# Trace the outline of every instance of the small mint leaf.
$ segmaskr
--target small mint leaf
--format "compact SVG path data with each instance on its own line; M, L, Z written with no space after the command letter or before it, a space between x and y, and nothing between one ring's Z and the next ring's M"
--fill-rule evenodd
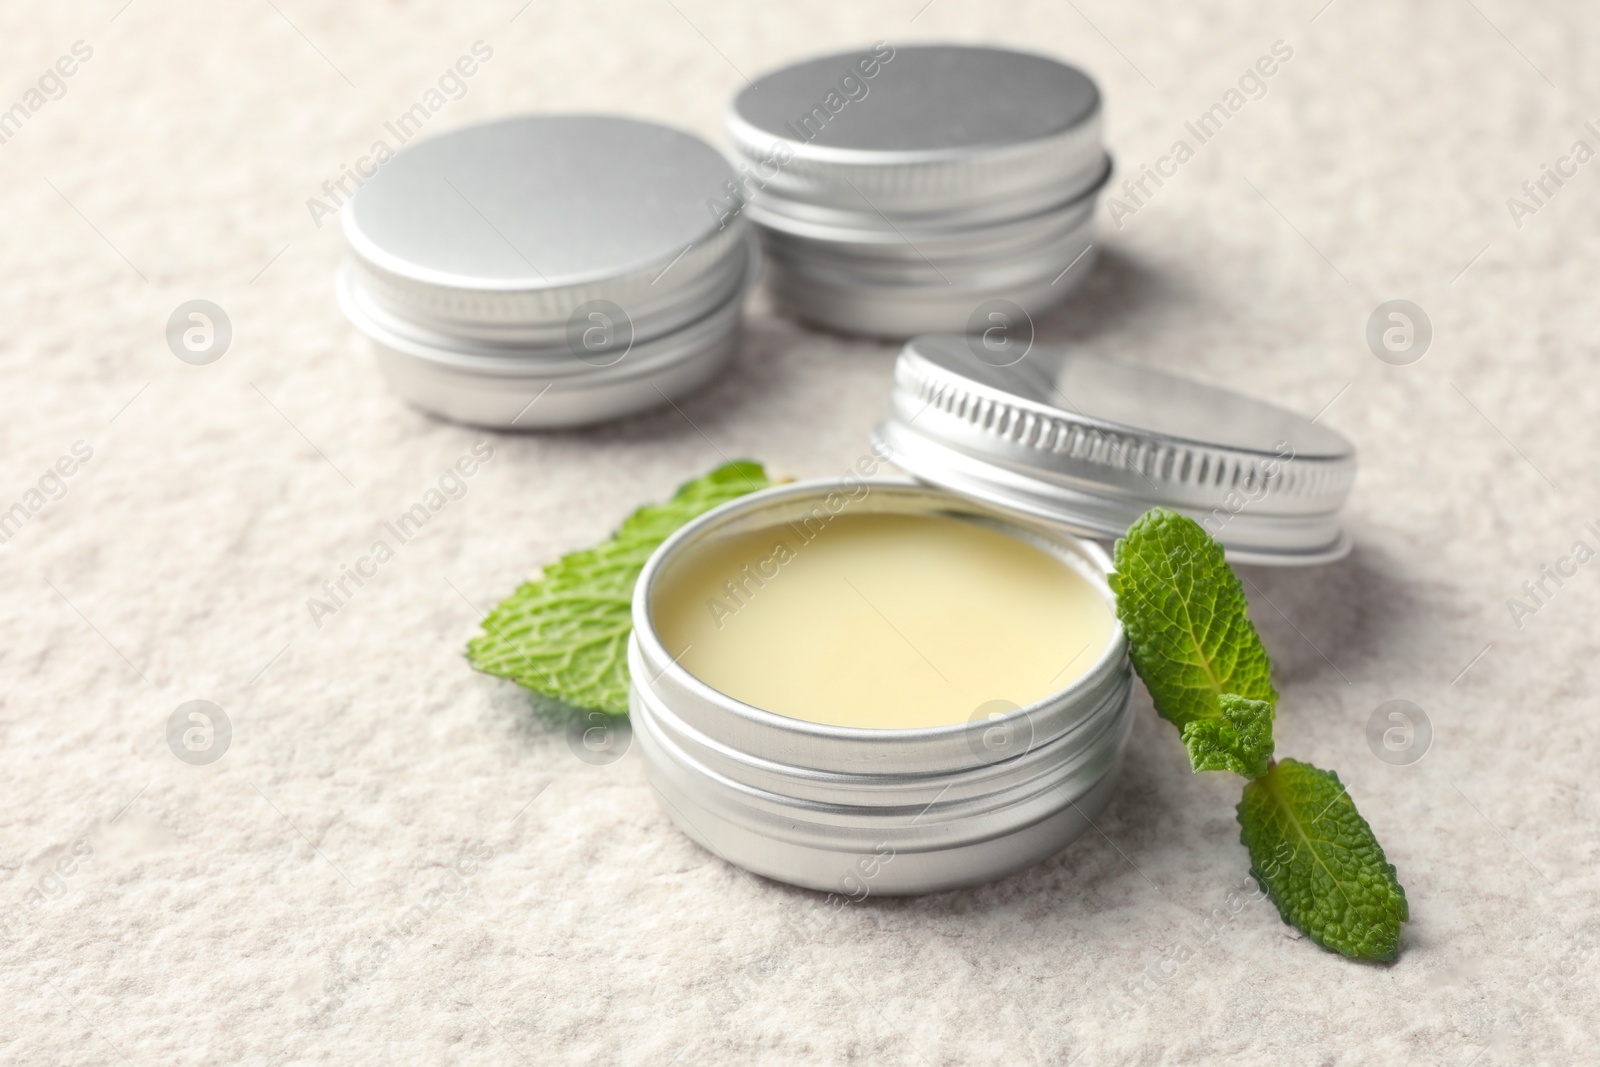
M1166 508L1153 508L1138 519L1115 545L1115 572L1109 579L1117 598L1117 612L1127 634L1132 662L1150 693L1157 712L1180 728L1196 720L1222 718L1218 697L1226 692L1276 705L1277 694L1270 682L1270 663L1249 616L1241 584L1225 561L1223 548L1195 521Z
M1406 896L1371 829L1359 812L1336 774L1290 759L1278 761L1265 775L1247 784L1237 810L1242 842L1250 852L1251 874L1272 899L1285 922L1299 928L1318 944L1351 957L1392 962L1398 955L1400 925L1410 917Z
M1272 704L1263 700L1253 700L1226 692L1218 698L1222 718L1192 720L1182 727L1182 738L1194 771L1233 771L1251 780L1267 773L1274 748L1273 731L1274 709Z
M705 476L683 484L668 503L641 507L626 519L611 539L593 548L569 554L520 587L482 621L484 633L473 639L466 648L469 662L477 670L503 677L574 707L625 715L628 709L629 676L625 649L631 632L631 600L636 579L654 548L689 520L725 502L770 484L762 465L742 460L722 465Z

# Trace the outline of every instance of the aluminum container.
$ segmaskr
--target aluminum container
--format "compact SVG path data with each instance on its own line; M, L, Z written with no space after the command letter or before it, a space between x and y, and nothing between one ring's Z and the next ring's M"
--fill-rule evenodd
M1356 449L1348 439L1311 419L1249 397L1146 367L1103 360L1072 349L1041 345L1014 334L918 337L906 345L896 363L890 416L873 431L875 445L905 472L954 493L1099 538L1120 537L1139 515L1157 504L1181 511L1206 527L1235 562L1302 566L1339 559L1352 547L1338 516L1357 474Z
M729 862L784 882L848 896L922 894L989 881L1053 855L1084 830L1108 800L1131 726L1129 662L1120 625L1089 671L1072 683L1029 707L963 724L921 729L869 729L828 726L779 715L731 699L692 676L662 643L653 624L652 599L661 579L688 551L728 534L804 518L841 487L837 481L814 481L761 490L708 512L681 528L650 557L635 587L629 663L633 680L630 717L650 781L670 818L690 837ZM1105 577L1110 562L1102 549L1067 533L909 482L871 479L850 505L853 512L941 515L981 524L1040 547L1080 573L1115 607Z
M715 149L687 133L619 116L549 115L519 117L461 129L407 146L366 180L342 215L350 254L337 283L340 302L351 321L373 340L380 369L398 394L420 408L447 418L496 428L544 428L589 424L660 405L713 379L734 355L742 303L760 262L747 224L706 209L733 180L733 169Z
M886 336L965 330L974 311L988 300L1006 300L1034 313L1066 297L1092 267L1090 232L1097 196L1111 174L1110 162L1102 147L1099 90L1084 73L1050 58L994 48L951 46L892 47L881 43L869 50L814 59L765 75L736 97L726 122L741 165L741 190L771 259L770 286L779 306L800 318L847 332Z

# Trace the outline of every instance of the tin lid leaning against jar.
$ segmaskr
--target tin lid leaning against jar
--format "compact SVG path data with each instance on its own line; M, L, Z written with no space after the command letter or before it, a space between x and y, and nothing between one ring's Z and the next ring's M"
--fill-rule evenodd
M1159 504L1199 521L1237 563L1303 565L1339 560L1352 545L1338 514L1356 477L1356 449L1346 437L1305 417L1243 395L1150 368L1098 359L1070 349L1036 345L1019 355L987 349L981 337L929 336L912 339L897 359L889 418L873 430L873 441L900 467L920 480L1001 508L1052 521L1089 537L1119 538L1142 512Z
M870 50L813 59L764 75L735 98L726 122L741 163L741 185L772 265L768 280L779 305L802 318L848 332L895 337L966 328L971 314L988 300L1004 299L1036 312L1062 299L1086 276L1094 259L1089 237L1096 196L1111 172L1101 141L1101 97L1093 81L1080 70L1046 57L996 48L938 45L895 48L881 42Z
M341 220L351 254L337 283L341 304L352 321L372 339L384 374L405 400L439 415L482 425L529 428L582 424L660 405L712 378L732 357L742 298L756 271L754 247L742 219L720 219L705 205L721 195L734 173L720 153L697 137L652 123L607 115L521 116L464 128L413 144L398 153L359 189Z

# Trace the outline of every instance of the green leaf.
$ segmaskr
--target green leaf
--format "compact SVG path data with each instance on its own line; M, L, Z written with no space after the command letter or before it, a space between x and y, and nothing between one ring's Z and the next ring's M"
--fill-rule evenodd
M1250 699L1227 693L1218 698L1222 718L1192 720L1182 727L1182 737L1194 771L1232 771L1252 780L1267 773L1274 748L1273 732L1274 708L1268 701Z
M1141 516L1115 545L1115 572L1109 578L1117 599L1117 611L1128 638L1132 663L1149 691L1157 711L1181 729L1193 720L1223 719L1219 698L1225 692L1275 705L1278 696L1270 681L1270 662L1249 617L1241 583L1225 561L1223 549L1197 522L1168 509L1155 507Z
M1304 931L1315 943L1352 957L1392 962L1398 955L1400 927L1409 917L1408 903L1392 866L1336 774L1288 758L1276 763L1265 775L1247 784L1237 811L1242 841L1251 856L1251 874L1274 901L1284 921Z
M483 633L469 643L466 654L473 668L505 678L572 706L620 715L627 714L629 682L626 651L632 625L631 602L635 582L649 556L666 538L691 519L723 503L770 484L761 464L736 460L681 486L669 503L642 507L626 519L611 539L591 549L572 553L546 568L540 577L527 582L483 619Z

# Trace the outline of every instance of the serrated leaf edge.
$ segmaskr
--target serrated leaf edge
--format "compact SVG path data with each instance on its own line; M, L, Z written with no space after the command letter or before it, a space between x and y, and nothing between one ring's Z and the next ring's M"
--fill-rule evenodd
M567 553L518 586L480 621L482 632L468 640L464 656L475 670L515 682L537 693L577 707L619 717L628 715L625 685L619 707L610 703L616 687L603 684L620 662L623 675L627 674L625 640L633 624L609 626L579 643L564 647L558 660L548 671L525 652L504 659L521 660L514 665L502 663L499 656L493 666L479 662L485 643L495 640L500 647L513 648L518 634L500 628L511 618L526 618L538 609L506 612L519 598L543 593L568 593L571 600L581 600L584 594L571 595L574 589L582 590L586 570L631 570L633 583L653 550L688 522L715 507L771 484L763 466L751 460L728 461L706 474L683 482L666 502L643 504L627 516L610 536L597 545ZM602 664L570 683L562 674L573 669L579 651L606 646ZM631 584L628 596L599 592L588 597L597 604L631 605ZM603 706L589 708L574 701L597 697ZM545 684L536 685L532 676L515 667L528 666ZM692 505L681 518L673 514L674 506ZM729 492L734 480L742 478L747 487Z

